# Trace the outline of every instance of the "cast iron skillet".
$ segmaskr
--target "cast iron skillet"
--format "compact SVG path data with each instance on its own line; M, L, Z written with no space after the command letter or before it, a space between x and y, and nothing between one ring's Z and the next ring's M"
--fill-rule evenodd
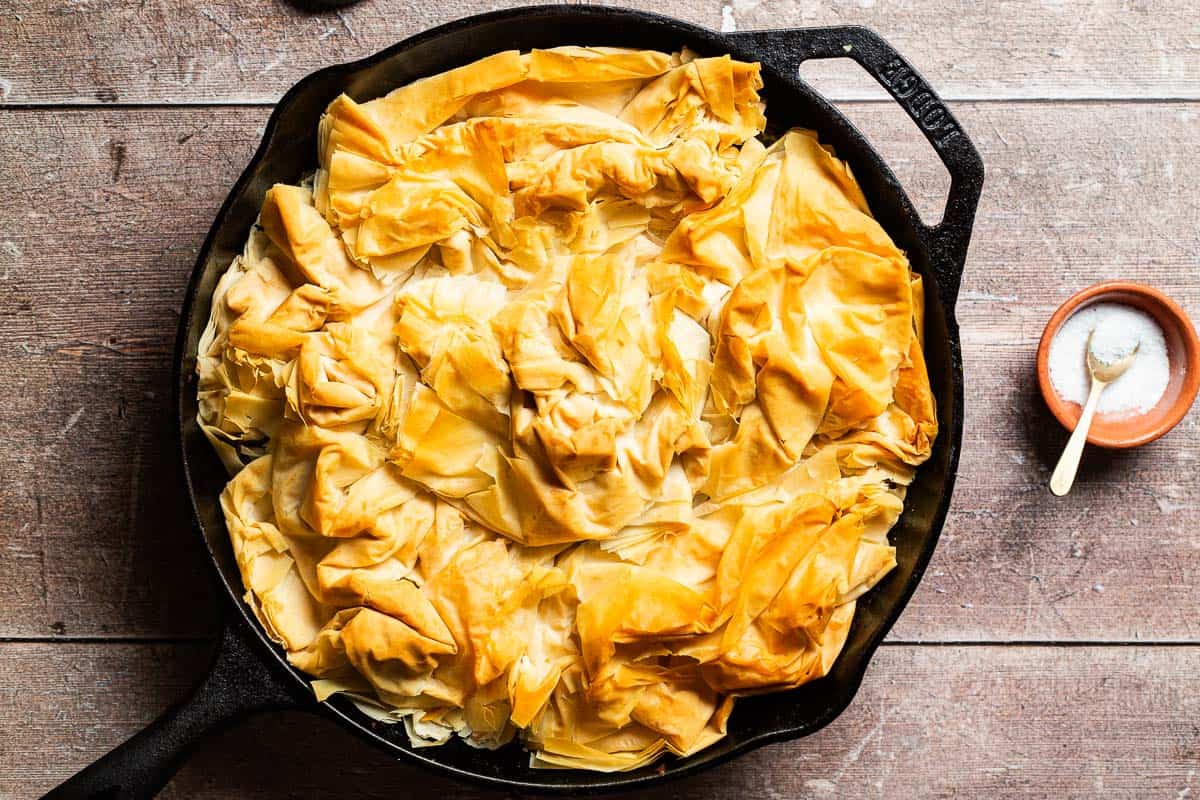
M911 596L935 547L950 500L961 440L963 395L960 347L954 307L983 178L982 160L960 127L919 74L878 35L859 27L755 31L722 34L662 16L616 8L545 6L507 10L463 19L413 37L362 61L324 69L302 80L283 97L268 122L263 142L222 206L201 251L184 301L174 369L180 452L198 529L227 597L224 627L210 671L189 697L130 740L50 793L56 797L149 797L163 786L199 738L252 711L289 708L320 712L397 757L447 775L503 789L561 793L595 792L642 787L701 770L766 743L806 736L830 722L851 702L872 654ZM243 590L217 499L228 477L196 424L195 354L217 279L241 248L267 189L276 182L294 183L315 166L317 120L327 104L342 91L359 100L370 99L417 78L450 69L503 49L546 47L567 44L613 45L673 51L686 46L703 55L729 54L740 60L762 62L770 132L800 125L813 128L850 163L877 218L927 281L926 353L941 429L930 459L919 471L893 536L899 566L859 602L849 639L829 676L787 693L740 699L729 722L726 739L688 759L668 759L630 773L529 770L526 753L515 743L495 752L475 750L456 740L442 747L412 750L401 727L373 722L340 697L317 705L304 675L287 665L282 650L269 641L240 598ZM915 121L947 167L952 180L943 220L936 226L924 225L893 174L851 124L798 77L798 67L804 60L850 57L872 75Z

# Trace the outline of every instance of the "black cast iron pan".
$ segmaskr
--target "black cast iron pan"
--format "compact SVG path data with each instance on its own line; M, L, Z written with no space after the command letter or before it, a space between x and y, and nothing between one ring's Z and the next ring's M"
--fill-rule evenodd
M859 27L755 31L723 34L655 14L603 7L547 6L506 10L460 20L416 36L362 61L324 69L302 80L283 97L266 126L263 142L223 205L201 251L184 304L174 367L180 453L199 533L226 594L223 632L209 673L189 697L136 736L50 793L54 797L150 797L166 782L198 739L250 712L272 708L301 709L330 715L353 733L404 760L455 777L509 790L575 793L642 787L709 767L763 744L808 735L833 720L852 701L872 654L911 596L935 547L951 496L962 432L963 390L959 337L953 311L983 178L982 160L960 127L922 77L878 35ZM724 740L688 759L669 759L631 773L529 770L526 754L517 743L495 752L476 750L456 741L441 747L412 750L401 727L373 722L342 698L316 704L304 675L287 665L282 650L269 641L240 598L243 590L217 500L228 476L195 423L195 354L217 279L241 249L267 189L276 182L294 183L315 167L317 121L327 103L343 91L362 101L418 78L450 69L503 49L546 47L568 44L611 45L674 51L686 46L703 55L729 54L740 60L762 62L770 133L798 125L813 128L850 163L877 218L927 281L926 357L939 410L940 432L931 459L920 469L893 534L899 566L860 601L849 639L829 676L787 693L738 700ZM942 222L925 226L893 174L852 125L798 77L798 67L805 59L852 58L874 77L916 122L949 171L952 184Z

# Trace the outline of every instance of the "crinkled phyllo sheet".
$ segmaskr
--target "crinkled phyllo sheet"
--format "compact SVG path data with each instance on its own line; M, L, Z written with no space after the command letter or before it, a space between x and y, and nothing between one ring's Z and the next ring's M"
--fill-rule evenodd
M487 749L520 737L536 766L625 771L667 752L688 756L721 739L736 696L792 688L827 673L846 639L857 599L896 564L889 537L916 466L927 458L938 427L921 345L922 282L874 218L849 168L810 131L794 129L766 147L759 66L729 59L605 48L565 47L528 53L506 52L408 85L367 103L339 96L319 122L319 169L306 185L270 188L243 252L220 281L199 353L200 423L233 475L221 500L251 608L294 665L312 676L318 697L347 692L372 716L404 723L415 745L438 745L455 736Z

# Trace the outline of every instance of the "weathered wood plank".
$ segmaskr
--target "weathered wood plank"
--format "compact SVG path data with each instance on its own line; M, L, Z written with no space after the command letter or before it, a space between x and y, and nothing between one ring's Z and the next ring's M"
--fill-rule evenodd
M10 521L0 562L0 635L196 635L210 630L212 600L174 462L169 410L173 342L187 273L226 188L248 159L266 110L244 109L231 116L227 111L127 114L6 112L0 144L12 188L0 201L0 311L6 342L1 356L5 401L0 413L4 458L0 460L0 502Z
M1200 286L1195 279L1200 243L1200 164L1194 157L1197 108L1190 105L962 105L955 108L984 153L989 175L959 309L964 334L968 411L960 477L946 534L925 582L894 634L897 640L1200 640L1200 487L1194 477L1200 434L1195 411L1170 437L1132 453L1088 454L1081 480L1068 500L1054 500L1043 487L1064 437L1037 398L1031 370L1037 339L1053 306L1075 289L1104 278L1130 276L1164 288L1200 320ZM0 374L6 402L0 408L0 504L10 519L0 560L0 636L181 636L209 632L213 615L204 569L192 549L188 518L170 463L167 423L168 375L177 311L191 262L220 200L256 144L265 108L122 111L8 111L0 133L0 159L10 165L8 190L0 195L0 314L6 341L0 352ZM925 144L886 107L868 103L850 108L919 195L938 185Z
M0 50L0 103L273 102L297 80L318 68L361 58L429 28L473 14L520 5L492 0L419 0L399 6L384 2L363 2L344 9L318 14L303 12L283 0L208 0L198 3L180 0L97 2L90 0L5 0L0 6L1 31L9 27L19 47ZM649 2L624 3L713 27L721 25L720 0Z
M278 0L207 0L197 3L180 0L97 2L93 0L3 0L0 9L0 104L84 103L272 102L300 77L320 67L363 57L424 29L474 13L514 5L493 0L420 0L399 6L381 2L363 2L335 13L305 14ZM1200 32L1191 6L1169 0L1094 0L1084 7L1066 0L1018 0L999 4L954 0L946 3L876 2L872 0L720 0L622 3L680 17L714 28L755 28L860 23L881 31L950 98L1200 98ZM839 77L830 87L839 96L875 96L860 77Z
M886 0L723 0L735 27L743 29L844 24L864 25L880 32L927 77L944 97L958 99L1194 98L1200 95L1200 61L1195 56L1200 34L1192 8L1166 0L1130 3L1125 0L1020 0L998 3L957 0L935 3ZM847 72L837 72L831 87L838 97L883 97L883 93Z
M880 649L857 698L840 719L810 738L765 748L695 778L673 783L643 796L673 800L694 797L994 797L1175 797L1200 791L1200 647L934 647L890 646ZM139 729L184 692L203 656L201 646L0 644L0 697L6 697L0 743L0 796L37 796ZM502 795L451 782L399 764L325 719L301 714L272 714L258 717L203 745L162 795L166 798L451 796L488 799Z

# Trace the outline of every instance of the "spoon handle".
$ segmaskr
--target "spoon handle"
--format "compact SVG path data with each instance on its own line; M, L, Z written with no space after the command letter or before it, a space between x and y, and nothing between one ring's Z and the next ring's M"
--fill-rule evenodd
M1087 436L1102 392L1107 383L1093 378L1090 391L1079 420L1057 464L1050 481L1050 489L1055 496L1064 496L1069 492L1073 484Z

